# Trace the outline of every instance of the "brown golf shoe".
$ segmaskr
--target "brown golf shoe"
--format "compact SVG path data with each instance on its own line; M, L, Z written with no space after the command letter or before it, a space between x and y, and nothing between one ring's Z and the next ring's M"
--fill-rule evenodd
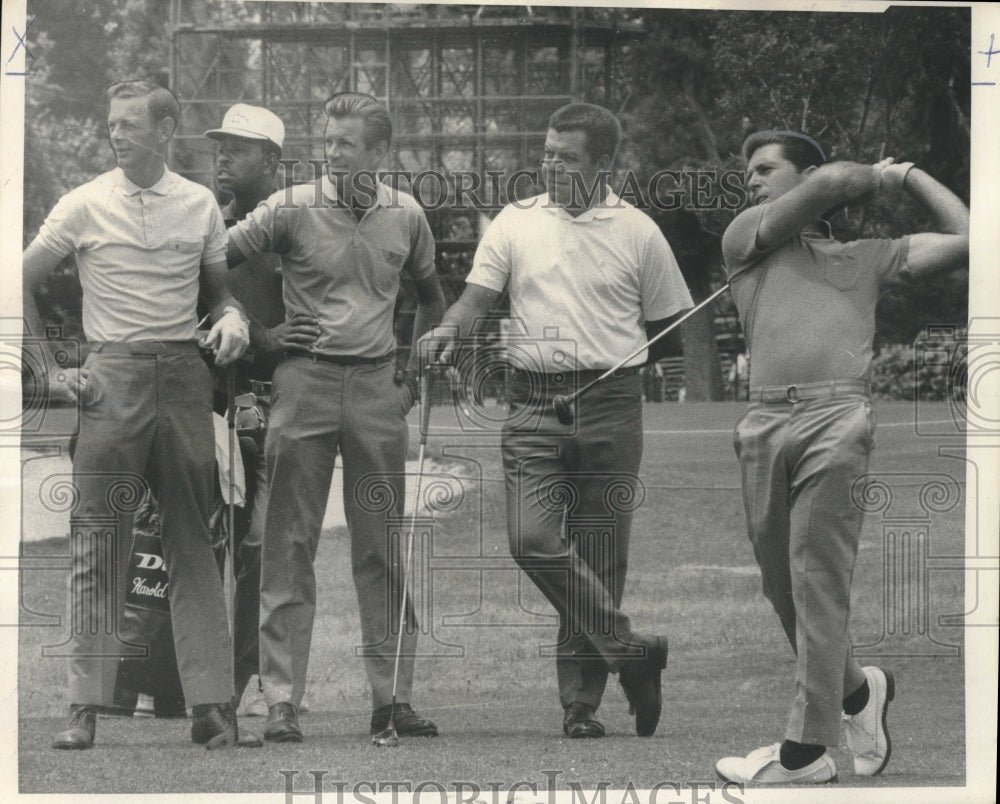
M75 750L88 749L93 746L96 728L96 707L83 705L72 705L70 709L71 715L68 728L56 735L51 747L55 749Z

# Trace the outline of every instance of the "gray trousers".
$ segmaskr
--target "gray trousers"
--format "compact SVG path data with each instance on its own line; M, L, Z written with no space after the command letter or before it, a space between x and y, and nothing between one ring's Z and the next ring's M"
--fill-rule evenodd
M265 447L269 488L261 566L260 669L268 706L287 701L299 705L304 690L316 604L315 557L338 450L343 458L345 512L351 541L351 563L361 618L362 654L376 708L390 703L403 579L403 558L389 534L403 515L408 429L405 416L412 404L408 390L393 383L394 364L347 366L318 361L306 356L287 356L274 373L271 420ZM409 702L418 633L410 604L403 636L397 695L399 702Z
M634 644L630 620L620 608L625 584L633 512L639 501L636 491L643 444L640 380L637 375L612 378L597 386L578 402L575 425L559 425L552 408L552 397L575 389L558 375L529 375L518 373L512 387L511 426L505 427L502 438L509 543L512 557L558 612L560 628L555 654L561 705L577 702L599 707L610 671L617 671L626 656L641 655L642 648Z
M214 557L208 525L215 459L209 372L194 343L149 342L121 344L95 344L88 362L88 385L83 395L80 432L73 461L73 474L80 502L71 516L72 568L69 599L73 629L68 677L71 704L112 705L119 653L134 654L120 639L120 620L130 544L121 535L130 533L130 527L113 524L135 508L134 490L144 477L158 502L161 514L163 554L170 580L168 588L178 669L187 705L230 702L233 694L232 653L223 588Z
M752 404L736 428L735 446L741 466L748 531L762 575L763 591L774 608L797 658L796 691L784 738L798 742L835 746L840 742L843 697L865 683L864 673L850 654L851 643L848 630L851 582L864 512L852 502L851 486L866 471L874 437L874 419L869 398L859 395L846 395L805 401Z

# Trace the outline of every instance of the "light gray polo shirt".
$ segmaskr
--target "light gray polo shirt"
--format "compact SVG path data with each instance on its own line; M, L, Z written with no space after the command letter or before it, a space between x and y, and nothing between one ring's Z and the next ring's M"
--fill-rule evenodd
M311 350L318 353L343 356L378 357L394 350L393 314L402 274L416 281L434 275L435 244L424 212L409 194L377 184L377 203L358 221L352 212L336 204L336 189L326 176L312 183L292 186L275 193L229 230L234 243L246 255L263 252L276 252L282 254L283 294L287 317L303 311L318 318L321 333Z

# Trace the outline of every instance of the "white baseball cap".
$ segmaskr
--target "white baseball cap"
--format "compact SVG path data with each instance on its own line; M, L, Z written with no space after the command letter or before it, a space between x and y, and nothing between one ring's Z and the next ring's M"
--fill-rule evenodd
M272 112L261 107L239 103L232 106L225 114L221 128L206 131L204 136L215 139L228 135L257 140L269 140L281 149L284 138L284 126L280 118Z

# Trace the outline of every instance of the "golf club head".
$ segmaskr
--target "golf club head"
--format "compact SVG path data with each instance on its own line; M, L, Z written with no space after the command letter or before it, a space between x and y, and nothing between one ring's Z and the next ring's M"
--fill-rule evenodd
M399 739L394 725L390 724L389 727L373 735L372 742L375 747L399 747Z
M558 395L553 398L552 405L558 420L561 424L568 425L572 424L575 419L572 400L567 395Z

